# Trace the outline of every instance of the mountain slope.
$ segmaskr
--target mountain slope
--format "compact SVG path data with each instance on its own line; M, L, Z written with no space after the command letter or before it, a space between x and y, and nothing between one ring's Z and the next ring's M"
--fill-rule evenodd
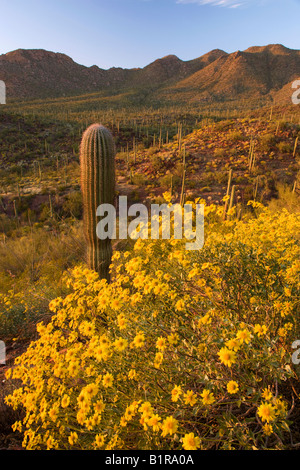
M115 85L122 80L126 74L126 70L120 69L113 69L105 71L96 66L88 67L75 63L71 58L64 54L50 52L43 50L24 50L20 49L0 56L0 73L1 79L5 81L7 86L7 93L8 97L23 99L53 97L76 94L86 92L90 92Z
M179 98L182 94L190 101L196 101L213 100L222 101L235 99L239 97L245 98L251 96L252 99L274 94L298 77L300 77L300 51L291 50L279 45L273 45L264 47L254 47L244 51L238 51L226 56L222 56L201 70L187 78L179 82L166 93L174 92Z
M289 49L279 44L264 46L256 46L229 54L217 48L194 60L183 61L172 54L155 61L143 68L130 69L114 68L105 70L96 66L88 67L78 64L65 54L51 52L43 50L26 50L20 49L0 56L0 79L5 81L7 88L7 100L26 100L72 96L101 91L105 97L125 91L130 93L146 104L153 102L193 103L214 102L243 99L259 100L264 99L272 100L278 97L282 100L289 99L287 91L292 81L300 77L300 51Z

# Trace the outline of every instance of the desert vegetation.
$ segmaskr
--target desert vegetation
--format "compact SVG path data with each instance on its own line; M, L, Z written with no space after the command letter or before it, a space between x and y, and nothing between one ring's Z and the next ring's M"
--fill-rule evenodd
M300 441L299 416L299 367L292 362L292 343L299 338L300 267L299 260L300 241L299 116L294 107L253 110L182 107L154 108L103 106L99 111L91 95L90 100L60 99L49 101L49 107L36 102L8 106L0 115L1 161L0 180L0 337L7 345L8 363L1 367L1 407L0 438L2 447L33 449L187 449L297 449ZM98 121L111 130L115 144L115 195L127 195L130 202L156 203L187 202L205 204L205 243L203 249L195 252L186 251L184 240L117 240L113 242L109 277L100 275L86 263L84 197L80 183L80 144L84 130Z

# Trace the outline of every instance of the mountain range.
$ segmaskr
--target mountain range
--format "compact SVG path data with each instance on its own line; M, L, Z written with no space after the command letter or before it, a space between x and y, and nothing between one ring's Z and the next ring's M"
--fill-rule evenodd
M131 95L141 103L187 103L194 104L233 101L238 99L259 101L272 101L278 103L290 100L292 93L291 85L293 81L300 78L300 50L289 49L279 44L251 47L243 51L228 53L217 48L194 60L184 61L172 54L155 61L143 68L126 69L115 67L105 70L95 65L88 67L78 64L65 54L38 49L20 49L0 55L0 77L6 84L8 103L17 100L32 100L50 98L55 98L101 92L102 96L111 96L120 94Z

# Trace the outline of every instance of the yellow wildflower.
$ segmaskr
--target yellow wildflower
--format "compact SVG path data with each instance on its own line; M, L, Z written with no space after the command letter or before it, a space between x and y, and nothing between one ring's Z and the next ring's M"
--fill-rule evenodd
M185 303L181 298L180 300L178 300L175 306L175 309L178 311L182 311L184 309Z
M213 393L209 391L211 390L206 389L205 388L201 394L202 398L202 401L204 405L209 405L215 402L215 399Z
M250 341L251 337L251 332L246 329L242 329L244 330L239 330L237 333L236 338L241 341L241 343L245 342L247 345Z
M236 381L229 381L227 384L227 389L228 393L233 394L235 394L239 389L239 387Z
M229 340L225 342L227 343L225 343L228 348L233 350L237 352L240 347L240 343L238 339L236 338L232 339Z
M162 436L164 437L169 434L172 435L177 432L178 426L178 421L174 418L171 416L169 416L163 421L161 429L162 429Z
M194 406L197 401L197 397L195 393L191 390L189 390L184 394L184 398L185 404L189 404L190 406Z
M128 341L126 339L119 337L121 338L117 338L113 344L116 350L120 352L124 351L127 347L128 345Z
M159 337L156 342L156 348L163 352L165 350L166 346L166 338L162 337Z
M119 310L120 309L122 305L121 301L117 298L115 299L113 299L111 303L111 308L115 310Z
M267 327L265 325L255 324L254 329L254 333L255 333L260 337L266 334L267 332Z
M131 369L128 374L128 378L131 380L135 378L136 378L136 371L135 369Z
M105 442L105 437L103 435L97 434L99 435L96 435L94 443L94 447L99 448L103 447Z
M227 348L223 347L219 352L218 354L222 363L229 367L236 362L236 356L235 352Z
M120 329L121 330L126 329L127 325L127 321L124 315L123 314L119 314L121 315L118 315L117 319L118 325Z
M65 394L62 399L61 402L61 406L64 408L68 407L68 406L70 402L70 398L69 396Z
M184 434L186 435L182 438L183 448L185 450L197 450L200 446L200 444L201 442L199 437L195 437L194 433L190 433L188 434Z
M272 425L268 424L265 424L262 429L263 429L264 435L269 436L273 433L273 429Z
M207 314L203 316L203 317L199 319L198 323L198 327L200 327L202 325L208 324L207 325L211 324L212 320L212 319L208 312Z
M94 407L95 412L100 413L104 411L105 407L105 405L103 401L101 400L99 400L93 405Z
M177 402L182 392L181 386L175 385L175 386L171 392L171 397L172 395L171 399L173 402Z
M133 344L136 348L140 348L144 346L145 341L145 337L144 333L138 333L135 337L133 341Z
M153 431L156 432L160 430L161 426L160 421L161 421L161 417L157 414L152 414L148 420L147 418L147 422L148 426L151 426Z
M157 352L154 359L154 364L155 368L159 368L163 361L163 353L161 352Z
M153 411L152 406L150 402L145 402L141 404L138 410L142 415L143 417L148 418L152 415Z
M274 421L275 417L275 407L270 404L270 403L265 402L261 404L258 409L258 416L260 416L262 420L262 421L266 421L268 424L270 421Z
M113 381L114 379L112 374L110 373L108 373L103 376L103 378L102 383L105 388L111 387L113 383Z
M270 401L273 399L273 395L269 387L264 389L263 388L262 396L265 400Z

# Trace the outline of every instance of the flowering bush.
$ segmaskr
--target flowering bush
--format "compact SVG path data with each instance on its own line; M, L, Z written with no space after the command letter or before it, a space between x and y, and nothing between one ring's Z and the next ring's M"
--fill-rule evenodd
M204 248L198 252L186 251L184 240L137 240L132 251L114 253L112 265L112 281L109 285L95 273L78 266L65 278L70 293L49 303L53 316L48 324L39 323L37 329L39 336L8 372L7 378L20 379L23 385L5 399L14 409L21 405L25 408L25 418L12 426L25 434L23 446L29 449L262 449L266 448L283 449L290 441L290 428L292 421L292 396L289 381L296 376L291 359L291 344L297 337L299 330L295 316L300 300L299 280L300 276L300 217L285 211L276 215L255 203L258 216L245 222L233 220L222 223L222 210L215 206L206 206L206 236Z

